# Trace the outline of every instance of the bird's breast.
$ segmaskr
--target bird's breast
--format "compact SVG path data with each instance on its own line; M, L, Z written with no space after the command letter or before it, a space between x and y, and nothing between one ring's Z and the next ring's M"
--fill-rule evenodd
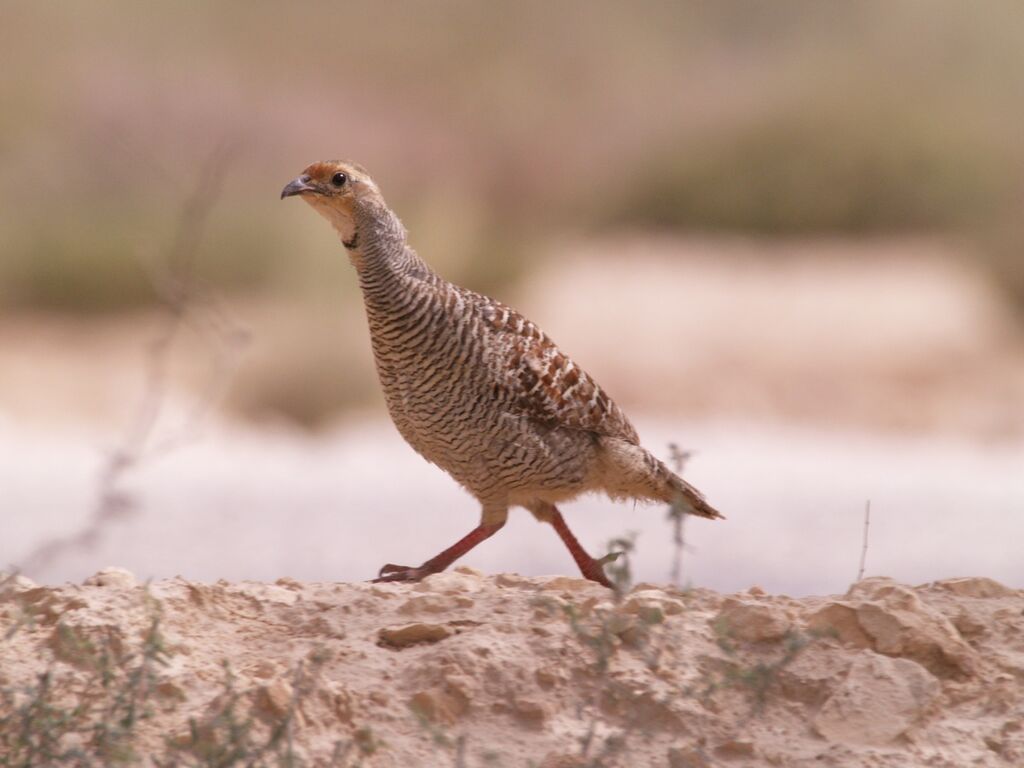
M484 351L478 340L479 329L474 330L474 319L469 313L459 311L461 304L455 297L439 294L414 297L389 312L369 312L371 340L381 382L389 412L402 435L417 450L435 463L446 466L452 454L471 450L475 435L489 422L486 377L481 375L485 370Z

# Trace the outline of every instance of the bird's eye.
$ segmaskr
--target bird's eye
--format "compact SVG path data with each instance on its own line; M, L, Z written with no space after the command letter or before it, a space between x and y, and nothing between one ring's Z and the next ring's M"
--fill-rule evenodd
M341 187L347 182L348 178L346 174L340 172L333 175L331 182L336 187Z

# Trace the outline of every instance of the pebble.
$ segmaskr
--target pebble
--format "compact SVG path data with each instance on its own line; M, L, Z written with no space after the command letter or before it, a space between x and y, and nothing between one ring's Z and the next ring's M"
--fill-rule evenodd
M888 655L913 659L941 677L948 677L973 673L976 664L973 651L960 635L951 621L938 611L922 602L913 591L900 585L886 584L884 580L864 580L850 589L854 597L863 594L868 599L831 601L808 617L808 626L811 630L837 636L840 641Z
M845 680L825 703L813 721L815 730L826 739L850 745L885 746L900 737L919 720L923 712L939 694L940 686L937 679L918 663L907 659L891 658L865 650L853 663Z
M447 625L422 623L415 623L403 626L383 628L379 630L379 639L384 644L396 648L403 648L422 643L435 643L452 635L452 631Z
M980 598L1010 597L1016 595L1016 591L992 579L983 577L952 578L937 582L935 586L959 596Z
M777 607L754 601L729 598L724 601L721 611L713 621L714 625L721 628L729 638L747 642L770 642L779 641L789 633L792 627L791 622L784 612Z
M84 586L106 587L125 589L135 588L138 584L136 577L129 570L119 567L107 567L98 571L84 580Z
M287 715L291 706L293 695L292 687L286 682L282 680L278 680L272 683L257 688L255 695L255 705L257 710L273 719L278 720Z

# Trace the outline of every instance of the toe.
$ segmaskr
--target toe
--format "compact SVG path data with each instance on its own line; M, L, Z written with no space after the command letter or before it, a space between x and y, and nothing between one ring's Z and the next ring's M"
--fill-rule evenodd
M378 577L382 577L386 574L398 573L408 571L415 570L408 566L392 564L388 563L381 567L378 573Z
M421 569L411 567L392 564L387 564L380 569L377 579L373 579L371 583L402 582L412 582L419 581L423 576Z

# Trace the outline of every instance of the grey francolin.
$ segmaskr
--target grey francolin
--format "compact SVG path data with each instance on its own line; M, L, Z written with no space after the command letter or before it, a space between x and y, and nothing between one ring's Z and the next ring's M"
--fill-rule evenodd
M504 526L510 507L525 506L538 520L553 525L586 578L610 586L602 566L609 558L591 558L572 534L555 504L595 490L613 497L670 502L686 513L708 518L722 517L697 491L641 446L635 428L595 381L568 357L532 322L502 303L450 283L432 270L407 243L406 230L385 202L376 184L360 166L343 161L314 163L282 190L281 197L299 196L334 226L359 276L376 364L389 413L402 436L423 457L442 468L479 500L482 507L481 523L464 538L418 567L383 565L376 581L415 581L443 569Z

